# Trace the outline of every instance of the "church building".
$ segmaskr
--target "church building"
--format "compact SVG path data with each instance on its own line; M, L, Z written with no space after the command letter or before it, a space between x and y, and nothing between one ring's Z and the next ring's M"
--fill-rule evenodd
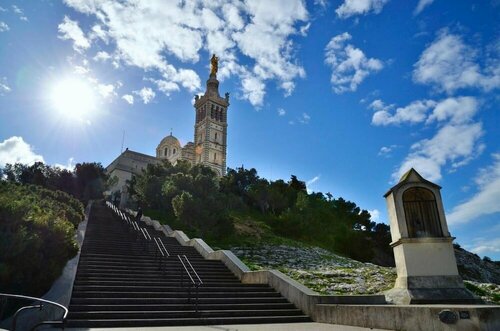
M219 96L219 82L216 75L218 70L218 59L214 54L211 59L211 69L209 78L206 84L206 91L201 97L196 94L194 106L195 110L194 142L189 142L182 146L177 138L170 134L161 140L156 149L156 156L147 155L127 149L116 158L111 164L106 167L106 172L111 178L116 176L118 180L109 190L110 194L119 190L122 194L122 204L126 198L126 183L132 176L141 174L148 164L161 163L162 160L167 160L174 165L180 160L185 160L193 164L202 164L210 168L219 176L225 175L226 169L227 141L227 112L229 105L229 93L225 93L224 97Z

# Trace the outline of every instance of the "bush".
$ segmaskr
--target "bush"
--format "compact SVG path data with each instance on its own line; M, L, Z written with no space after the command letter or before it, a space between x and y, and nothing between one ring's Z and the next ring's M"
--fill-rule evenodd
M84 216L84 212L82 204L67 194L59 191L52 191L33 185L24 185L0 181L0 292L15 293L38 296L43 294L60 274L67 261L76 254L77 250L76 242L74 241L75 229Z

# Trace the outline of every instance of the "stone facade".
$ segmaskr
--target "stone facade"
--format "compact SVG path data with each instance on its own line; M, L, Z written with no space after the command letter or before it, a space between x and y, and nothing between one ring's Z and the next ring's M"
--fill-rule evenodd
M122 205L126 200L126 181L131 179L133 175L139 174L150 164L159 163L163 160L167 160L174 165L180 160L185 160L193 164L202 164L211 168L219 176L225 175L226 169L227 139L227 112L229 105L229 93L226 93L223 99L219 94L219 83L216 76L217 71L212 70L206 85L206 90L203 96L196 96L194 105L195 111L194 142L189 142L182 146L178 139L171 134L161 140L156 149L156 157L132 151L128 149L118 156L110 165L106 167L106 171L111 177L116 176L119 181L110 188L108 194L112 194L117 191L122 192Z

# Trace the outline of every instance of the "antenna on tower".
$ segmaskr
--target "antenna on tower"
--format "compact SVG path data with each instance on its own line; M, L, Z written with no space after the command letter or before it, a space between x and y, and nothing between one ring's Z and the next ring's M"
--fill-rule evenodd
M120 155L123 151L124 142L125 134L125 129L123 132L121 146L121 148Z

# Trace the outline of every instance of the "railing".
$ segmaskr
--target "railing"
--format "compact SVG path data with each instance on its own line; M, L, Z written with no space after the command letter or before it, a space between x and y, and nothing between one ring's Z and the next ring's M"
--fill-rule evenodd
M21 295L9 294L4 293L0 293L0 298L7 298L2 301L2 306L0 309L0 320L3 316L4 310L7 304L9 298L25 300L34 302L36 304L21 307L14 313L12 323L12 331L15 331L17 326L17 319L21 313L27 310L33 309L37 309L42 310L45 304L53 305L63 310L63 314L60 320L51 321L53 320L43 321L38 323L31 328L31 330L35 330L38 326L46 325L59 326L64 330L67 315L69 310L64 306L58 303L51 301L39 298Z
M185 272L188 276L191 282L191 286L188 287L188 303L192 302L191 301L191 287L195 287L196 293L195 309L198 313L199 292L199 288L203 283L201 279L196 271L190 262L186 255L177 255L178 258ZM184 287L184 274L181 269L181 287ZM193 275L190 274L193 273Z
M136 236L136 240L141 241L144 249L148 252L150 251L150 244L154 241L155 244L158 250L155 253L159 263L159 269L162 270L163 259L170 257L169 253L160 237L152 237L147 229L142 227L134 220L130 218L130 216L123 212L111 202L107 201L106 205L115 212L116 215L126 222L130 230L134 232Z
M146 228L140 227L138 223L132 219L113 204L109 202L106 202L107 206L113 210L122 220L126 222L131 230L135 232L137 240L141 240L143 244L143 249L149 251L149 245L154 241L157 249L155 252L159 265L158 267L160 271L163 270L164 259L170 257L170 253L169 253L160 237L152 237ZM199 288L203 283L201 279L189 260L186 255L177 255L178 259L183 267L184 272L181 271L181 287L184 287L184 274L185 271L191 282L190 286L188 286L188 303L192 302L191 293L191 288L194 287L196 292L196 297L195 306L196 312L198 312Z
M160 237L153 237L154 241L158 250L155 251L155 256L158 261L158 265L160 271L161 269L162 271L163 259L170 257L170 255L163 242Z

